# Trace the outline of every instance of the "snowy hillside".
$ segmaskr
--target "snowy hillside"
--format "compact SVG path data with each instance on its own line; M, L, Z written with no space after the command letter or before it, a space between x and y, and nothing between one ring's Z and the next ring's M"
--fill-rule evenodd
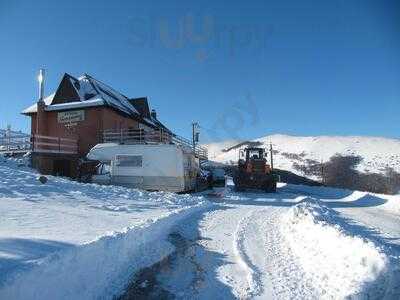
M400 140L376 137L365 137L351 136L347 137L335 136L325 136L303 137L284 135L272 135L254 140L253 142L260 142L261 147L269 148L270 142L277 152L274 157L274 163L275 167L293 172L302 175L299 171L293 168L293 163L304 164L307 159L320 162L322 161L326 162L334 155L338 153L344 155L359 155L364 159L359 166L359 171L366 172L375 172L380 173L387 167L391 167L398 172L400 172ZM228 141L207 145L209 150L209 159L219 162L228 163L237 163L238 155L239 148L235 147L231 150L230 148L238 144L238 141Z

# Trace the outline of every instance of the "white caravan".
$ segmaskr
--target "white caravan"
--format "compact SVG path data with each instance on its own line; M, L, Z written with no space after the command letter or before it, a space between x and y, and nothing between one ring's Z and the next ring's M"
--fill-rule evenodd
M98 174L92 177L92 182L103 184L112 184L157 191L185 192L192 191L196 189L197 176L199 172L199 162L190 148L184 146L172 144L140 144L124 145L113 143L106 143L97 145L91 149L87 156L91 160L96 160L102 162L98 169Z

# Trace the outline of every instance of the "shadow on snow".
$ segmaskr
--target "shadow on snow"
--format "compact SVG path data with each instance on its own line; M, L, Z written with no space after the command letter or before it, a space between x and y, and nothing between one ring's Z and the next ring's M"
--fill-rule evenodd
M230 193L222 198L209 198L210 202L238 205L271 206L290 207L303 201L304 198L309 197L315 198L322 201L327 206L331 208L371 207L373 207L385 204L388 201L375 195L368 194L357 197L353 200L349 201L331 201L331 199L342 199L352 195L352 194L357 192L343 190L339 190L341 194L332 195L332 193L305 193L302 191L295 193L290 188L289 190L286 188L279 188L277 193L269 194L252 192L246 193Z
M201 237L199 230L199 223L206 213L212 211L230 209L229 207L215 206L210 209L197 214L187 223L179 224L168 237L169 242L174 245L176 250L166 258L148 268L143 269L139 272L133 275L132 279L125 292L119 299L173 299L178 298L189 299L193 298L216 299L236 299L230 287L222 282L218 278L217 271L220 266L232 263L228 261L226 256L220 253L208 250L202 245L202 241L207 240Z
M49 240L39 239L8 238L7 238L0 238L0 287L20 272L28 270L35 266L35 263L39 260L54 252L61 251L75 246L74 245L67 243Z

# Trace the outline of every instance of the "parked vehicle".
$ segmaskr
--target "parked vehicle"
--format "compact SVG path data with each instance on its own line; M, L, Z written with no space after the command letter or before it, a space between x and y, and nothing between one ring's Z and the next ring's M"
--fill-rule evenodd
M249 147L240 151L238 163L238 169L234 177L235 188L238 192L247 189L259 189L268 192L276 192L277 184L279 177L278 175L274 174L272 164L272 156L271 159L271 165L267 163L265 149L261 148ZM271 153L272 155L272 148Z
M186 192L196 190L197 179L199 172L199 162L190 148L174 144L138 144L124 145L112 143L107 143L103 144L99 144L92 148L86 158L99 161L98 173L92 176L92 182L103 184L112 184L157 191Z
M224 187L225 185L226 177L225 170L222 168L212 168L211 171L212 185L216 187Z

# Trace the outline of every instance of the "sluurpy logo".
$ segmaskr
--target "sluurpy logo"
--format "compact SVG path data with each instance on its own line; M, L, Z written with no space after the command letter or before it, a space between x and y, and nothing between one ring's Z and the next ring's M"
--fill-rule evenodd
M222 23L215 17L211 15L206 15L195 17L194 14L189 13L175 19L167 18L157 18L147 17L131 18L129 21L129 44L135 47L159 48L164 49L165 57L170 57L175 60L178 56L183 56L188 55L199 62L204 62L222 57L234 59L238 55L240 51L249 51L253 54L259 53L261 56L267 43L267 38L273 33L273 25L234 23L230 24Z
M254 101L250 93L247 93L245 97L239 101L236 102L219 113L216 119L209 128L202 127L203 140L206 142L214 142L232 139L233 140L241 140L241 132L247 128L245 127L256 127L260 122L260 118L256 103Z

